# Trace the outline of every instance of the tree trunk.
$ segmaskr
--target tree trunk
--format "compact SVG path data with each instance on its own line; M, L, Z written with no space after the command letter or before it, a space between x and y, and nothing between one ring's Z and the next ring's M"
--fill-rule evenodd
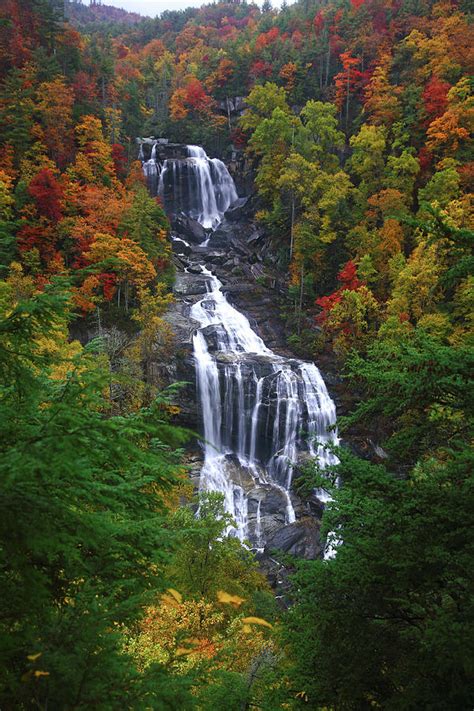
M328 41L328 47L326 59L326 65L325 84L325 88L327 88L329 79L330 59L330 47L329 38Z
M294 242L294 230L295 208L295 202L294 193L292 194L291 215L291 220L290 243L290 263L291 261L293 256Z
M349 105L350 89L350 67L348 67L347 76L347 85L346 106L346 133L347 135L348 127Z
M300 281L300 285L299 308L298 331L298 336L301 332L302 309L303 304L304 288L304 263L303 261L301 267Z

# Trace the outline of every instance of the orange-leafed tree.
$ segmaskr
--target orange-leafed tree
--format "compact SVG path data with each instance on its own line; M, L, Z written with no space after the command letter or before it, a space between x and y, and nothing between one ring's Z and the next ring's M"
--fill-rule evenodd
M49 151L50 155L62 169L65 165L67 160L71 157L72 143L72 110L74 102L74 92L65 82L64 77L58 77L52 81L44 82L39 86L37 94L37 107L40 117L43 130L43 139Z

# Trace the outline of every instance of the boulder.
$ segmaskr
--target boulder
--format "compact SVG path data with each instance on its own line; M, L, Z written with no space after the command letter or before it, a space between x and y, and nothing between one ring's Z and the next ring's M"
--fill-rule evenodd
M200 295L207 293L206 278L201 274L180 273L182 274L177 274L174 289L175 295L183 297L184 296Z
M207 240L209 235L200 223L190 217L182 215L175 216L172 222L174 230L178 233L178 237L181 236L185 238L185 240L198 245Z
M224 249L229 250L229 244L228 235L223 231L218 228L213 232L209 235L208 249Z
M321 556L323 549L320 539L319 530L319 522L312 518L307 517L286 526L279 528L267 541L265 548L265 553L269 554L275 550L281 551L285 553L310 560L318 558Z
M224 264L227 260L227 254L224 252L216 250L211 250L206 253L206 261L211 263L220 265Z
M185 240L177 236L173 235L172 234L171 239L173 252L181 255L188 256L192 253L192 249L190 244Z
M236 200L229 208L225 213L225 218L230 221L233 222L237 221L241 219L245 216L247 212L246 207L249 202L249 197L244 197Z

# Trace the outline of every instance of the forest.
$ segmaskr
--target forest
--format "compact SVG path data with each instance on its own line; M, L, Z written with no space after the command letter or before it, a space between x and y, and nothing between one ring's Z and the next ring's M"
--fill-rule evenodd
M471 711L474 707L474 486L472 442L474 343L473 83L474 37L470 0L299 0L279 7L236 0L165 12L154 18L77 0L2 0L0 12L0 706L1 710L265 711L311 709L318 711ZM197 245L146 178L150 150L178 151L159 170L180 162L239 193L239 216L232 233L227 203L219 218L228 231L203 231ZM230 432L228 461L257 480L243 485L248 501L249 536L223 488L196 484L208 440L203 377L211 406L213 366L218 389L226 376L225 401L248 372L256 390L241 390L222 420ZM262 512L264 524L310 535L313 555L278 546L282 532L272 530L262 544L260 509L277 499L287 512ZM252 464L268 444L258 426L265 409L277 447L266 457L276 470L272 499L250 498L270 486ZM235 326L237 352L244 332L249 351L235 364L211 329L222 312ZM194 319L187 345L177 344L176 323L168 316L181 302ZM338 419L312 432L310 410L334 401ZM187 376L193 340L208 370ZM284 393L287 421L265 390L271 381ZM252 428L240 452L243 409ZM188 405L196 395L196 378L202 419ZM300 419L289 427L291 402ZM276 332L269 348L261 340ZM196 328L209 342L196 342Z

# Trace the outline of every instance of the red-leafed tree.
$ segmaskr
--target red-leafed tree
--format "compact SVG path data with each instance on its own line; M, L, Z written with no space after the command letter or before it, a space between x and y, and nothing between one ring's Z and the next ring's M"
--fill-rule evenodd
M37 173L28 186L28 192L35 201L38 212L41 216L45 217L53 223L57 223L62 218L62 208L63 190L61 185L55 176L52 170L48 168L44 168Z
M250 69L250 75L254 78L268 78L272 76L273 70L272 65L268 62L262 60L258 60L253 62Z
M432 120L441 116L445 112L447 105L447 96L448 92L451 87L449 83L433 75L426 85L423 92L423 99L425 111L428 117L426 123L429 124Z
M336 75L334 79L336 87L336 103L340 110L345 106L345 115L346 131L348 126L350 103L350 97L360 91L363 87L367 80L368 75L356 68L360 65L360 59L352 56L350 52L344 52L340 54L340 58L343 68L341 72Z
M211 97L206 92L200 80L193 76L188 82L185 88L185 101L190 109L199 112L204 113L209 110L212 102Z
M336 291L329 295L316 299L315 304L321 307L322 311L317 317L317 321L321 324L325 322L330 312L335 305L340 302L344 291L356 291L365 284L357 278L357 269L354 262L350 260L345 265L339 273L337 278L340 286Z
M126 153L124 148L121 144L115 143L111 145L111 153L115 171L116 175L120 178L125 178L127 171L127 158Z

